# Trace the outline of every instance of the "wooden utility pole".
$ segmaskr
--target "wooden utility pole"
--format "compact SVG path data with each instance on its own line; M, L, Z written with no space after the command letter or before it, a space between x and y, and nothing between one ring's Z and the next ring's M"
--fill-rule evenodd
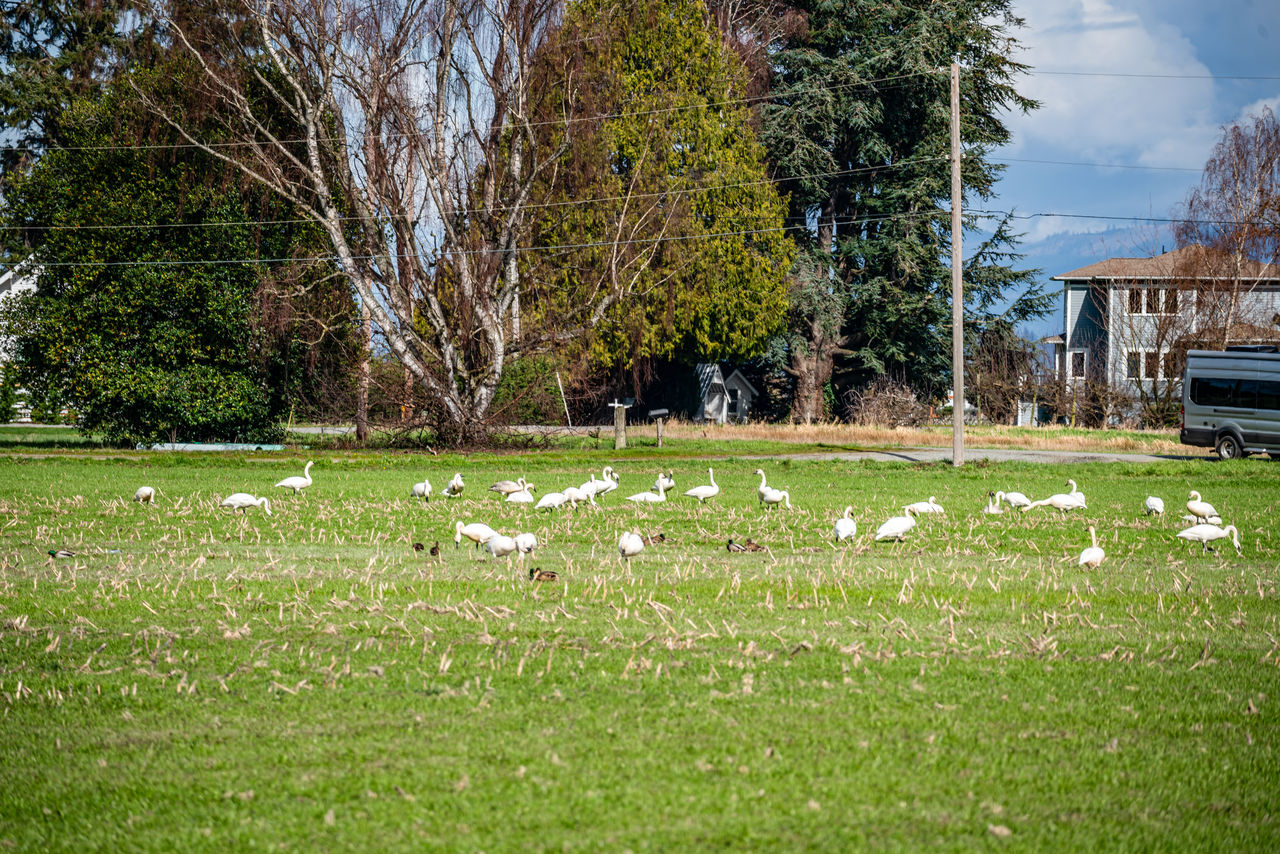
M959 63L952 63L950 75L950 125L952 197L951 206L952 253L953 349L953 465L959 467L963 465L964 382L963 334L963 310L961 211L961 156L959 114Z

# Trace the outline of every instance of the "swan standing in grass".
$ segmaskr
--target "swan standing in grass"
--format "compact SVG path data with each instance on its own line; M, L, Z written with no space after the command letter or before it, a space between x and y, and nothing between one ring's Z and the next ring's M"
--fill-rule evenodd
M984 514L995 515L1003 514L1002 502L1004 497L1004 492L988 492L989 499L987 504L982 511Z
M1081 551L1078 562L1078 566L1088 566L1096 569L1102 562L1105 557L1105 553L1103 549L1098 546L1095 527L1090 525L1088 531L1090 535L1092 545Z
M432 486L425 476L423 481L412 485L411 492L411 497L424 499L425 502L429 502L432 492Z
M1027 507L1033 502L1023 493L1016 491L1011 492L996 492L997 500L1003 499L1007 504L1016 509Z
M688 490L683 495L695 498L702 503L716 496L720 491L720 487L714 482L714 473L712 468L708 468L710 485L701 485Z
M529 554L538 548L538 542L536 536L532 533L519 533L514 538L517 548L521 554Z
M834 524L835 536L838 542L855 537L857 533L857 522L852 518L853 506L846 506L843 516L837 519Z
M534 497L532 493L535 489L534 485L526 483L523 477L519 479L520 488L514 491L507 493L504 500L511 503L524 504L534 503Z
M266 497L259 498L247 493L235 493L223 499L219 506L226 508L230 508L234 511L239 509L243 515L249 507L261 506L268 517L272 514L269 501Z
M132 500L144 504L150 504L154 501L155 493L155 488L148 486L142 486L137 489Z
M1214 525L1221 526L1222 520L1220 516L1216 515L1210 516L1203 520L1195 516L1188 513L1179 518L1185 523L1196 524L1203 522Z
M629 560L632 557L642 552L645 546L644 541L640 534L631 532L623 532L618 542L618 550L621 558Z
M659 503L667 501L665 493L666 488L662 483L660 474L658 483L655 483L656 492L644 492L629 496L625 500L637 503Z
M585 492L590 485L592 495L601 496L610 493L618 488L619 475L613 470L611 466L605 466L602 471L603 480L596 479L593 473L590 481L581 487Z
M913 514L915 512L908 507L905 511L905 515L890 518L878 528L875 537L875 541L890 540L901 541L907 532L916 526L916 521Z
M1066 482L1071 488L1069 495L1078 500L1082 506L1087 506L1085 495L1078 490L1076 482L1070 479Z
M303 476L294 476L288 477L275 484L275 486L294 490L295 494L301 493L301 490L311 486L313 482L309 474L314 461L308 461L305 466Z
M761 481L757 491L758 497L762 504L768 505L785 504L787 509L791 509L788 492L768 486L766 482L766 476L762 469L757 469L754 473L760 475Z
M1178 532L1176 536L1185 540L1201 543L1204 552L1215 551L1208 544L1217 540L1230 537L1238 555L1241 554L1241 545L1235 525L1229 525L1224 528L1208 523L1201 523Z
M442 493L446 497L459 497L466 486L460 473L456 473L445 488Z
M1076 509L1087 509L1082 493L1070 494L1059 493L1051 495L1047 498L1032 502L1021 508L1023 513L1040 506L1050 506L1060 511L1065 515L1068 511Z
M495 482L488 490L493 491L501 494L507 496L513 493L524 490L526 486L525 478L521 477L516 480L503 480Z
M909 509L916 514L930 514L935 513L944 515L945 511L937 502L935 496L930 496L928 500L916 502L904 508L904 511Z
M569 501L568 496L562 492L549 492L542 496L535 505L535 509L554 509L559 507Z
M1144 511L1146 515L1163 515L1165 511L1164 501L1160 498L1155 496L1148 496L1144 502Z
M660 471L653 487L653 491L657 492L660 486L663 491L667 491L675 489L676 483L673 476L673 472L668 472L665 475Z
M486 550L495 558L506 557L509 559L511 554L517 552L518 547L514 538L500 534L497 534L487 539L484 545Z
M566 499L572 506L576 506L581 503L589 503L595 506L595 497L594 492L587 492L577 487L571 486L565 488L564 493Z
M593 497L598 494L600 488L604 486L604 482L597 479L594 473L591 473L589 481L580 485L580 491Z
M1200 492L1192 490L1189 494L1190 500L1187 501L1186 506L1190 514L1203 521L1208 521L1210 517L1219 515L1213 506L1209 503L1202 500Z
M464 536L474 542L477 548L492 537L497 535L496 531L484 523L473 523L465 524L458 520L455 524L455 546L460 545L461 540Z

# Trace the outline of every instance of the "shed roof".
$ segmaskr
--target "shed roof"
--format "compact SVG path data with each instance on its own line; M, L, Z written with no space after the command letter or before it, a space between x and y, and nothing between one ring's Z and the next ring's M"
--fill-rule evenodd
M698 376L701 396L704 400L710 392L717 391L723 394L726 393L723 376L718 365L714 363L698 363L695 367L695 371Z

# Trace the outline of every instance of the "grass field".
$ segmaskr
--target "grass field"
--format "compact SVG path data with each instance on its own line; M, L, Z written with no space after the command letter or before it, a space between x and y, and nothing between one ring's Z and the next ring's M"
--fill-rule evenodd
M619 498L649 488L657 465L621 454L558 452L465 458L329 453L315 455L314 486L299 496L270 487L303 467L298 456L0 459L0 845L26 850L319 850L580 851L936 849L1262 851L1280 848L1280 610L1278 606L1280 479L1270 462L965 466L717 459L721 495L704 507L680 497L647 509ZM524 475L545 491L584 481L608 457L622 474L621 488L592 508L546 514L502 503L484 489L496 479ZM559 572L559 582L533 585L515 566L453 545L453 521L483 520L504 532L534 531L542 544L532 564ZM1204 554L1174 538L1188 490L1195 488L1240 529L1244 550ZM1087 511L982 515L989 489L1019 489L1035 498L1063 490L1070 476L1089 497ZM947 508L896 544L871 543L871 531L906 503L933 495ZM414 502L408 488L426 474L438 493L455 470L468 478L463 498ZM269 495L274 515L218 511L219 498L240 490ZM790 490L793 510L760 508L752 469L764 465L770 484ZM615 551L623 529L667 536L627 565ZM1092 523L1108 556L1097 571L1075 565ZM672 460L679 491L706 481L705 461ZM833 543L832 521L851 504L861 530L854 542ZM1171 513L1151 520L1140 512L1146 494L1162 495ZM728 538L765 543L763 554L728 554ZM161 493L150 508L127 500L145 482ZM440 561L410 547L439 540ZM53 548L75 549L76 557L49 561Z

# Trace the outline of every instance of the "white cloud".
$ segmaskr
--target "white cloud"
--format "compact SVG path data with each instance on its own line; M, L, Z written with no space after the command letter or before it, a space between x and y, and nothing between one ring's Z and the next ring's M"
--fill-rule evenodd
M1215 85L1207 66L1198 59L1192 42L1174 25L1147 19L1125 7L1125 0L1020 0L1016 8L1029 25L1019 34L1027 48L1020 58L1038 70L1149 75L1179 75L1183 78L1031 74L1019 88L1043 102L1043 107L1028 116L1011 117L1015 140L1010 156L1026 150L1053 151L1075 159L1160 166L1200 166L1218 133L1214 112ZM1185 79L1199 75L1207 79Z

